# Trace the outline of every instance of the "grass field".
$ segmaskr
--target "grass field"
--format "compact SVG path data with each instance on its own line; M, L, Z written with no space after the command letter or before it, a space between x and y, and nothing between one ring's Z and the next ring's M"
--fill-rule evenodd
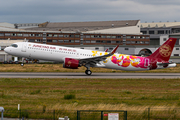
M0 64L0 72L82 72L84 73L86 69L85 67L79 67L79 69L71 69L63 68L63 65L61 64L26 64L23 66L22 66L19 64ZM154 72L167 73L167 72L174 73L180 73L180 64L177 64L177 67L172 68L160 69L156 70L142 71L127 71L115 70L103 68L91 68L92 72L152 72L150 73Z
M0 105L4 106L6 108L17 108L17 104L21 104L22 109L40 109L44 104L49 109L59 109L59 108L63 109L74 110L83 109L87 110L92 109L119 109L124 107L132 109L132 106L136 108L137 107L161 106L180 107L180 79L39 79L41 78L35 79L19 79L15 78L11 79L7 78L2 78L4 79L0 79L0 97L1 101ZM65 95L75 96L72 98L65 98L64 99Z
M167 109L171 108L171 109L180 107L180 79L47 79L43 78L33 79L19 79L15 78L11 79L7 78L2 78L0 81L0 106L2 106L6 109L17 109L17 104L21 104L21 109L36 110L42 110L44 106L47 110L111 110L118 110L137 111L142 112L149 108Z

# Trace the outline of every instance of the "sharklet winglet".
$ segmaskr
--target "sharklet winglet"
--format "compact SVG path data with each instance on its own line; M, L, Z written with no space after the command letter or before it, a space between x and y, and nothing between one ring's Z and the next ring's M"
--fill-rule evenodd
M119 45L117 45L115 49L114 47L114 50L111 51L112 56L116 51L118 49Z

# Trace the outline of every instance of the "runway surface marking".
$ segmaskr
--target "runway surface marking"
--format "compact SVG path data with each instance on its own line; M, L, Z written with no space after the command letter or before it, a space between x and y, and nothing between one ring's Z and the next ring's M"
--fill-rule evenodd
M92 75L90 76L88 76L84 73L31 73L27 72L29 73L21 72L3 72L1 73L0 74L0 78L109 78L113 79L124 78L180 78L180 73L92 73Z

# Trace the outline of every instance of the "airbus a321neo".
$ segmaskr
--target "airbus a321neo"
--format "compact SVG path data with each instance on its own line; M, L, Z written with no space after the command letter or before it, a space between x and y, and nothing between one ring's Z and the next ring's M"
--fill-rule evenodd
M127 55L123 54L117 54L115 53L117 49L120 46L118 46L113 50L111 52L101 51L97 51L80 49L67 47L50 45L33 43L29 42L19 42L15 43L10 46L5 48L4 51L9 54L11 55L33 59L46 60L63 62L63 67L66 68L74 69L78 69L78 67L84 66L88 69L84 72L88 75L91 75L90 67L101 67L105 68L121 70L136 71L150 70L157 69L167 68L176 66L176 63L169 62L170 57L177 39L175 38L169 38L164 44L157 49L154 53L149 56L145 57Z

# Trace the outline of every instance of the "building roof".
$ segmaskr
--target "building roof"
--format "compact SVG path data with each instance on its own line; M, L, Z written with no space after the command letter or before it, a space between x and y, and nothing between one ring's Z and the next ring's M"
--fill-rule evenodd
M83 32L95 30L99 30L112 28L116 28L130 26L136 26L138 24L139 20L126 20L122 21L101 21L85 22L64 22L48 23L46 24L42 23L42 25L38 25L42 27L37 28L32 28L27 30L50 30L55 31L59 30L64 31L68 31Z
M141 28L154 28L167 27L171 27L180 26L180 22L158 22L154 23L155 22L151 23L141 23Z
M14 24L3 22L4 23L0 23L0 27L1 27L14 28Z
M47 24L47 27L64 27L62 28L67 27L98 27L96 26L100 27L104 27L106 26L108 27L112 27L112 25L115 27L122 27L126 26L126 22L129 26L135 26L139 20L128 20L124 21L102 21L86 22L67 22L55 23L51 23Z
M16 29L14 25L15 24L5 23L0 23L0 30L3 31L25 31L21 29Z

